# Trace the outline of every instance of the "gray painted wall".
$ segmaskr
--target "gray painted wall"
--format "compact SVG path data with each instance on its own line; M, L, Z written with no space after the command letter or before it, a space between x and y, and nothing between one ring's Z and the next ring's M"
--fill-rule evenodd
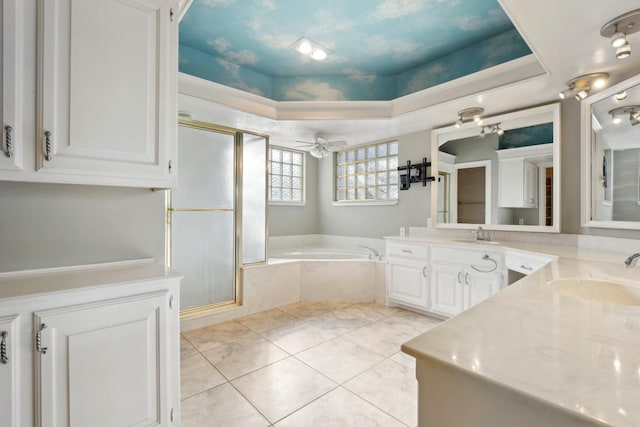
M293 206L269 205L269 236L275 236L310 234L318 234L320 229L318 210L318 166L319 160L305 153L305 164L306 206Z
M0 272L115 261L152 257L164 261L164 192L153 192L147 189L139 189L70 185L0 182Z

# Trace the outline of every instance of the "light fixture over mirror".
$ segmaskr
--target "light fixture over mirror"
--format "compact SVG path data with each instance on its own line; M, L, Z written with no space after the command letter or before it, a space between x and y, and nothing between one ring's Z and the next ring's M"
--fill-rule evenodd
M616 59L627 59L631 54L631 47L628 41L628 35L635 33L640 31L640 9L638 9L624 14L612 19L603 26L600 31L601 36L611 38L611 46L615 49Z
M560 171L559 167L560 125L560 109L558 103L484 118L479 135L478 127L470 121L459 128L453 125L431 131L433 175L438 177L437 185L432 185L431 196L432 223L438 228L473 229L479 225L491 230L503 230L545 232L559 232L559 213Z
M581 107L582 168L582 224L587 227L640 229L640 74L597 94L584 101Z

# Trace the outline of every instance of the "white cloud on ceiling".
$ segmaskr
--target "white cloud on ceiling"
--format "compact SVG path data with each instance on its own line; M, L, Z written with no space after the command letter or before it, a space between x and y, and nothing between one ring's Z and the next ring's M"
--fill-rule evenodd
M319 9L314 13L315 20L315 24L308 30L310 35L324 35L351 30L357 23L352 19L350 20L338 15L335 15L331 10L325 9Z
M301 36L298 36L267 31L263 30L262 21L257 17L247 22L248 27L253 34L253 37L263 43L268 47L272 49L287 49Z
M493 9L489 11L487 18L472 15L462 16L455 20L455 26L464 31L468 31L470 32L483 30L492 28L505 22L505 15L500 9Z
M365 83L373 83L377 78L377 76L373 74L369 74L352 68L347 69L343 70L344 74L345 74L351 79Z
M240 51L235 51L231 50L231 45L229 41L223 38L218 38L214 40L208 40L207 44L213 48L220 55L227 60L240 65L251 64L256 64L258 60L257 56L251 51L244 49Z
M233 76L234 80L232 86L240 90L256 94L257 95L264 96L264 93L258 88L247 85L240 75L241 66L221 58L217 58L216 61L222 66Z
M199 0L204 4L213 7L225 7L233 4L237 1L235 0Z
M420 11L425 7L426 3L424 0L385 0L379 4L373 12L369 16L369 20L375 22L390 19L395 19Z
M276 10L277 8L275 1L276 0L262 0L260 3L263 8L269 10L269 11Z
M441 76L447 71L444 66L440 63L435 63L426 68L423 69L416 73L407 84L403 91L403 94L413 93L425 89L429 82L433 82L435 77L435 80L439 80L437 76Z
M285 91L284 99L302 101L318 100L327 101L342 101L347 99L340 90L333 88L326 82L317 82L308 80L292 86Z

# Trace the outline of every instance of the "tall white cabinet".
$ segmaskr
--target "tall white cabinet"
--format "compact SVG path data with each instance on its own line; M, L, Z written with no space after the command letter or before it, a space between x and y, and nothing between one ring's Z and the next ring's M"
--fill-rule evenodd
M0 160L0 179L9 180L145 187L172 187L175 183L177 124L177 44L178 20L175 0L3 0L3 53L2 73L3 81L3 153ZM31 60L34 50L38 55L24 73L20 69L27 59ZM23 98L36 108L21 108ZM15 152L8 158L7 140Z
M179 425L179 276L165 273L163 265L146 261L118 263L99 267L73 270L20 273L14 276L0 275L0 340L4 331L8 339L0 342L0 410L3 426L120 426L147 425L170 426Z
M22 60L23 50L22 52L23 42L21 29L24 25L24 5L22 0L0 0L0 32L1 36L0 47L0 74L0 116L2 125L0 147L0 172L19 172L23 167L24 156L22 143L23 133L22 110L24 69Z

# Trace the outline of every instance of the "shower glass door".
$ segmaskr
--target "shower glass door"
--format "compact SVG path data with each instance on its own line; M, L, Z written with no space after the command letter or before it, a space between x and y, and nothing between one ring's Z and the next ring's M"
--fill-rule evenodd
M237 262L235 242L236 230L236 160L237 152L236 133L226 132L204 124L186 124L180 123L178 138L178 187L171 190L169 206L171 267L184 275L181 290L181 309L186 311L207 308L220 304L236 302L236 268Z

